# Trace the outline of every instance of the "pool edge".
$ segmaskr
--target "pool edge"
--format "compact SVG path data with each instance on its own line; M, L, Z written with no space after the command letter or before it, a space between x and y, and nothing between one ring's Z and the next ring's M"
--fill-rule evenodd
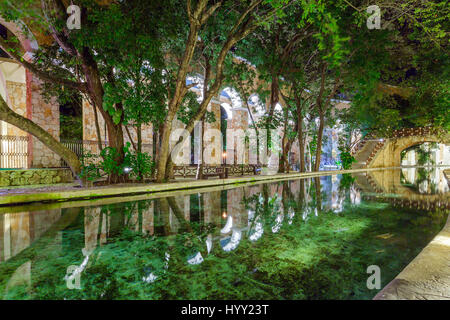
M372 299L374 300L450 300L450 215L449 215L445 226L421 252L388 284Z
M286 180L351 173L355 173L384 170L394 170L400 167L391 167L389 168L372 168L345 170L299 173L281 174L258 176L252 176L236 177L225 179L204 180L192 181L185 181L155 184L150 184L139 186L122 186L116 187L112 186L93 188L84 188L79 190L57 191L35 193L17 194L6 195L0 196L0 206L5 206L18 205L36 202L54 202L84 199L91 199L132 195L182 190L202 188L216 186L223 186L233 184L237 185L261 181L272 181Z

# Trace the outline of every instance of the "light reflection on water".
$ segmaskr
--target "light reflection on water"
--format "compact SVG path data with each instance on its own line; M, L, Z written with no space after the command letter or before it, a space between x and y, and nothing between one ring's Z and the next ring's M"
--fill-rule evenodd
M375 264L381 266L383 286L393 279L443 227L450 207L448 189L441 170L420 172L410 168L399 171L378 171L352 176L332 176L254 185L213 192L89 207L0 214L0 295L5 299L177 299L181 298L210 299L371 299L377 292L366 289L366 267ZM66 284L79 278L80 289L69 289Z

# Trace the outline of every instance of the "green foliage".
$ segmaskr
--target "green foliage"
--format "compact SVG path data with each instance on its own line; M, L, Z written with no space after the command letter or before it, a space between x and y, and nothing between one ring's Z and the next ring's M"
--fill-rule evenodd
M115 148L108 147L104 148L99 155L93 154L90 152L85 152L82 157L82 163L81 178L92 182L106 175L110 176L113 174L123 173L128 173L130 178L141 181L145 178L151 177L155 168L155 163L149 154L145 152L137 152L131 148L131 144L128 142L124 148L125 157L123 162L119 164L116 160L118 154Z
M411 147L402 151L401 155L401 159L403 160L408 152L412 151L415 152L416 156L416 165L423 166L432 166L436 164L432 158L433 153L436 151L437 147L437 143L427 143L427 142L422 144Z
M341 150L340 149L340 154L339 156L342 163L342 167L344 170L348 170L351 169L352 165L352 164L356 162L355 158L353 157L349 151Z
M101 165L102 170L109 176L113 174L120 174L123 172L124 166L126 164L122 163L122 164L117 162L118 154L117 149L116 149L112 147L104 147L100 153L100 157L102 158Z
M131 169L130 174L129 172L130 177L139 181L144 179L146 177L151 177L154 171L155 167L155 163L152 158L148 153L144 152L136 152L130 148L131 144L128 142L124 148L125 154L124 167L127 167Z
M354 177L350 174L343 174L340 180L339 189L342 190L347 190L351 188L355 181L355 177Z
M99 163L99 159L98 155L96 155L90 152L84 152L82 156L81 157L81 167L80 178L86 181L93 182L101 177L101 172L100 174L101 166Z
M83 134L82 129L83 131L82 118L82 117L69 116L62 114L60 114L60 138L63 139L67 139L82 140Z

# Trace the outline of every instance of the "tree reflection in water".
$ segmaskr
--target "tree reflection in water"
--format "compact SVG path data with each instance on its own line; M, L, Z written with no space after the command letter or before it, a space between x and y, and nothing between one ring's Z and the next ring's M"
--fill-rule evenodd
M256 185L215 192L62 210L58 221L48 226L46 231L26 245L21 245L21 251L8 249L14 256L3 257L0 266L0 291L5 299L29 298L38 299L235 299L346 299L353 298L370 299L377 293L366 288L367 275L365 271L368 265L376 264L382 268L382 285L386 284L402 270L442 227L448 213L448 209L418 210L401 208L383 199L369 199L363 187L354 183L352 176L307 179ZM67 289L66 280L79 275L81 282L81 290ZM11 243L16 243L13 224L9 226ZM0 237L4 248L7 236L4 232ZM67 272L68 266L76 266L75 271ZM22 218L30 213L19 213ZM36 225L36 222L21 225Z

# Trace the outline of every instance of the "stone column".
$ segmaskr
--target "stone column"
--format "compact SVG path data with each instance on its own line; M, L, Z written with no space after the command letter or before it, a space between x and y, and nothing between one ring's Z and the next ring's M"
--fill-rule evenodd
M249 142L248 159L248 163L256 165L257 163L257 145L258 147L256 131L253 127L252 129L248 128L249 134ZM260 127L259 132L259 138L260 160L261 164L263 161L262 153L264 141L263 142L264 136L262 133ZM254 121L257 123L259 119L258 115L253 115ZM249 119L249 123L248 126L250 127L251 123Z
M153 235L154 233L154 201L148 200L151 201L147 209L142 211L142 232L145 234Z
M407 152L407 165L414 165L416 164L415 157L416 153L415 150L409 150L411 151Z
M201 127L201 122L197 122L194 128L193 132L194 146L194 151L193 149L194 154L193 156L194 160L194 164L198 164L199 162L199 152L201 140L200 140L202 132L203 131Z
M50 101L46 101L42 95L42 83L39 79L27 72L27 84L29 84L27 92L27 114L30 119L49 133L56 139L59 140L60 127L59 110L59 105L57 100L54 96ZM31 162L31 167L37 168L48 167L60 167L60 157L41 143L37 138L32 137L31 142L32 151Z
M448 165L450 165L450 145L443 145L444 148L443 153L443 164Z
M13 257L26 248L31 244L30 229L30 212L21 212L19 213L15 213L5 214L4 225L5 228L4 233L4 260L7 260Z
M233 219L233 228L242 228L248 226L248 215L245 206L242 202L244 195L244 188L236 188L234 189L227 190L227 216L231 215Z
M89 254L93 252L97 246L99 226L100 223L101 211L99 207L91 207L85 208L84 219L84 225L85 245L84 249L87 254Z
M172 155L172 159L176 165L189 165L191 161L190 159L191 155L191 145L190 136L186 138L186 139L182 144L177 146L179 139L181 135L186 135L185 127L187 126L180 121L174 118L172 125L172 132L170 140L170 150L172 150L176 145L179 151L173 154Z
M249 124L248 121L248 112L246 108L233 108L232 111L232 119L228 120L227 133L227 151L226 164L248 164L248 144L245 143L245 137L248 132L247 132Z
M212 100L208 107L208 112L213 112L216 121L212 123L205 123L204 142L204 160L206 165L222 165L222 158L223 142L222 135L220 130L221 126L221 117L220 102L216 100Z
M221 192L219 191L217 192L212 192L203 194L204 206L204 223L207 224L212 224L217 225L217 222L220 221L221 213Z
M282 145L281 145L284 132L283 128L279 128L276 130L272 130L270 131L271 137L271 141L272 145L270 150L267 150L268 154L268 161L267 166L274 172L278 171L280 154L282 151Z
M52 210L49 210L30 212L31 219L31 223L32 227L30 231L31 235L31 240L33 241L38 239L55 223L61 218L61 209L56 209Z
M6 89L8 94L9 100L9 107L16 113L22 116L27 117L26 91L26 84L17 82L10 81L6 81ZM27 133L12 125L6 124L7 129L6 130L6 135L15 136L27 136Z

